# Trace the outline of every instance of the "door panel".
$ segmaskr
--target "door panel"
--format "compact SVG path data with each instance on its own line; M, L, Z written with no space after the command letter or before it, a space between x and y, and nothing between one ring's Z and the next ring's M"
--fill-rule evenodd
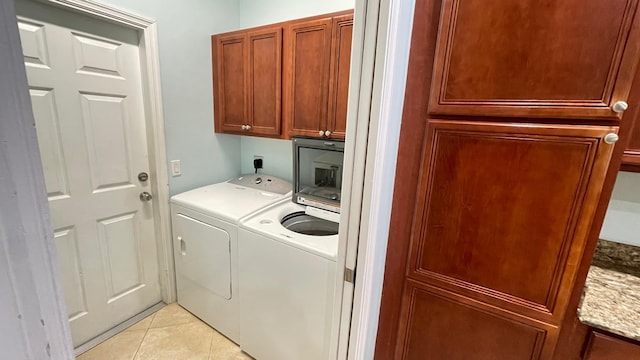
M45 44L45 36L44 27L42 24L34 23L24 20L18 23L19 32L21 39L21 43L25 62L30 64L32 66L38 66L48 68L49 62L47 50Z
M36 129L39 143L41 147L48 149L48 151L42 153L41 156L46 186L49 198L58 197L68 197L69 193L67 169L65 162L60 131L60 126L55 107L55 101L52 89L30 89L33 113L36 119L40 119L39 125Z
M54 236L63 290L65 297L65 303L70 321L73 321L75 318L83 316L88 312L86 291L82 277L82 273L78 249L77 238L75 228L66 228L55 232Z
M346 131L347 113L349 82L350 66L353 29L353 14L336 17L333 19L332 30L332 46L330 83L327 126L331 133L331 138L340 138L344 139Z
M287 37L285 44L285 60L283 65L285 70L285 90L287 94L284 98L284 123L289 126L288 132L289 136L300 135L313 136L317 137L320 130L326 130L328 84L330 72L331 40L331 18L289 25L286 31Z
M97 222L99 243L101 247L102 259L104 267L104 275L106 279L108 303L139 287L144 286L143 273L143 267L140 248L139 222L136 218L136 213L130 213L104 219L99 219Z
M514 319L484 311L471 305L436 294L423 287L410 283L407 292L409 308L405 345L399 351L396 358L421 360L428 359L462 360L517 359L539 359L543 351L549 352L549 346L545 342L548 329L538 328Z
M568 118L617 118L621 115L610 110L611 104L620 100L627 101L640 41L638 25L633 28L638 0L574 0L558 2L518 1L499 0L495 1L445 0L443 8L429 112L436 114L521 116L552 116Z
M159 302L160 292L152 202L141 202L138 197L141 191L151 191L149 182L139 182L135 176L140 172L149 172L146 131L137 33L45 5L29 2L17 2L26 67L55 236L59 265L74 345L80 345Z
M214 63L214 77L217 77L214 82L214 91L217 94L214 108L215 112L215 124L217 132L226 131L242 131L242 125L248 124L246 110L247 95L245 91L246 85L245 59L246 53L246 34L242 33L232 33L224 36L217 36L212 38L213 58L217 60Z
M72 33L75 63L75 67L78 72L85 72L91 74L107 75L119 77L121 74L119 70L118 57L117 53L120 47L117 42L112 42L80 34Z
M249 98L248 123L252 126L251 133L265 135L281 135L281 119L282 59L282 27L276 27L248 33L248 57L249 61L248 68L248 86Z
M82 109L83 126L87 142L87 151L89 159L89 169L93 191L105 191L115 187L128 186L133 186L134 176L128 153L131 146L127 132L126 113L128 106L126 97L110 95L98 95L81 93L80 98Z
M583 209L583 201L589 200L588 193L601 185L603 174L592 175L598 159L608 161L613 146L601 144L601 138L609 132L618 132L616 127L603 127L485 123L429 120L423 159L423 180L418 188L419 206L416 213L416 230L412 248L410 277L426 282L437 282L469 293L470 297L493 297L491 301L506 307L514 304L539 311L538 317L553 316L561 285L569 283L575 269L566 269L571 249L584 243L585 229L592 213Z

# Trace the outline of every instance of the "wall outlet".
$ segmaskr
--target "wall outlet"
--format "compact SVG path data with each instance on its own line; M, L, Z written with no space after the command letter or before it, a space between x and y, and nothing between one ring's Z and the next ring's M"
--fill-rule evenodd
M254 156L253 164L254 166L255 171L257 174L257 170L263 168L263 156L255 155Z
M173 160L169 163L171 163L171 174L173 177L180 176L181 174L181 165L180 160Z

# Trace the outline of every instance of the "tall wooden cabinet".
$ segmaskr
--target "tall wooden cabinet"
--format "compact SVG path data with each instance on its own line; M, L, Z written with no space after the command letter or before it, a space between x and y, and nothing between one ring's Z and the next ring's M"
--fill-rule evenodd
M427 0L416 3L416 8L385 275L379 330L375 359L521 360L553 359L564 317L572 311L572 289L578 278L585 251L596 241L591 228L602 223L602 212L597 210L611 190L606 174L618 170L611 166L615 146L622 122L629 121L623 108L628 100L634 113L640 99L628 99L639 57L640 25L636 0L570 0L559 2L492 0Z
M635 117L628 145L623 156L623 164L620 170L627 171L640 172L640 113Z
M283 117L289 136L303 136L344 138L346 130L347 104L353 23L353 14L342 15L312 20L304 20L289 24L286 30L284 69L285 73L284 83L285 95L283 103L284 112Z
M258 135L276 137L281 137L281 111L282 73L281 61L282 53L282 26L271 26L212 36L214 90L215 130L219 132Z

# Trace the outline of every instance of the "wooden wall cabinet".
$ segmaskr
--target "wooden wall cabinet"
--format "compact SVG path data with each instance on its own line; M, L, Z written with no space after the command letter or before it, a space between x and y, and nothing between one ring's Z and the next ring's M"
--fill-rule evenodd
M638 4L636 0L564 0L561 5L532 6L521 2L444 0L429 110L431 114L454 115L513 116L570 118L586 120L591 119L619 119L622 115L611 110L616 101L627 101L640 46L640 29L631 27Z
M221 133L289 138L295 135L344 139L346 130L347 107L353 22L353 11L345 11L212 36L212 52L214 95L215 131Z
M284 86L283 119L288 136L300 136L344 138L346 130L347 107L353 20L353 13L338 16L295 22L288 25L285 31Z
M601 333L597 331L592 332L583 360L623 360L640 359L640 344L633 342L630 340L624 340Z
M215 132L274 137L280 137L281 133L282 49L282 26L264 27L212 36L215 127Z
M214 98L215 132L242 132L246 123L247 104L246 87L247 65L245 61L247 49L246 32L236 32L212 37Z

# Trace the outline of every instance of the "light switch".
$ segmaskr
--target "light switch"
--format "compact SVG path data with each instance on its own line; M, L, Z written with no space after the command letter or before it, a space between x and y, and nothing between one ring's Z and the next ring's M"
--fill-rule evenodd
M181 167L180 160L172 160L171 163L171 173L173 177L180 176L181 174Z

